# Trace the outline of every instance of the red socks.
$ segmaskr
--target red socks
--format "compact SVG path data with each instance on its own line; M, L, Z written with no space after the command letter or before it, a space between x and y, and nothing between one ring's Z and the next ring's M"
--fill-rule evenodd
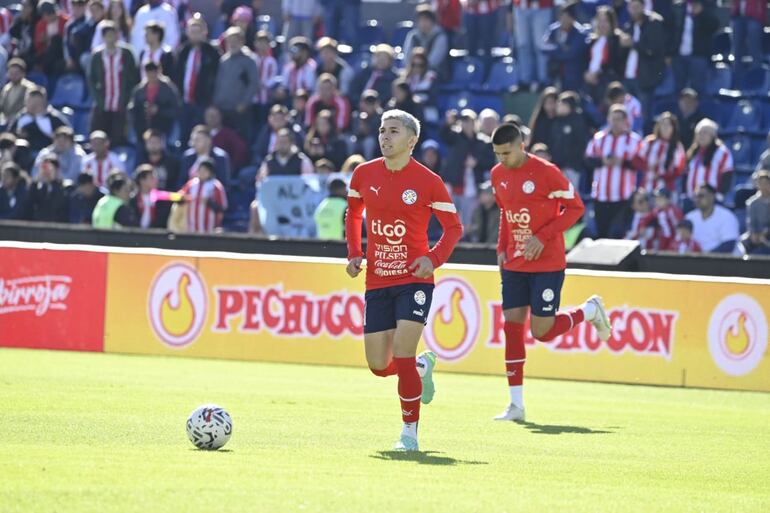
M398 376L398 392L401 404L403 422L408 423L419 421L420 401L422 390L422 383L416 367L416 357L406 357L404 358L394 358Z
M505 360L506 372L509 386L518 386L522 385L523 379L523 369L526 357L526 351L524 343L524 325L519 323L504 322L505 344Z
M375 376L385 377L397 374L396 364L394 360L391 360L387 367L384 369L374 369L370 368L370 370Z
M537 340L548 342L552 340L556 337L569 331L576 325L584 321L584 316L583 309L576 309L565 312L557 312L555 316L555 322L549 331Z

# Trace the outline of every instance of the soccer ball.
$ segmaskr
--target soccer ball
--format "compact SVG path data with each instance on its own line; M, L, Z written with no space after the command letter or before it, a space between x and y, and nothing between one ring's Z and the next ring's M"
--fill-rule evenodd
M193 444L200 449L209 450L216 450L224 446L230 438L232 433L232 421L230 415L222 407L212 404L207 404L199 407L192 412L187 421L186 428L188 437Z

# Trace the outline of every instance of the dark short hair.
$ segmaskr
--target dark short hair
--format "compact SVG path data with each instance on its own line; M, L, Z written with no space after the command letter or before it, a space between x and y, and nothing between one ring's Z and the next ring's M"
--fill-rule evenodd
M124 187L128 182L125 176L121 173L112 173L108 178L108 187L110 193L114 193L118 191Z
M155 71L156 73L160 68L160 67L157 62L151 61L149 61L144 64L144 70L147 72Z
M49 162L54 165L58 168L60 166L60 162L59 159L57 155L53 153L49 153L44 156L42 160L44 162Z
M191 136L201 133L203 134L210 139L212 139L211 133L206 125L200 124L201 125L197 125L192 129L191 134Z
M155 20L150 20L145 26L145 31L149 30L159 36L160 40L162 41L164 37L165 33L165 26L161 23Z
M86 172L80 172L77 177L76 180L76 184L77 186L89 184L93 184L93 177L90 173Z
M693 231L693 224L690 220L686 219L683 219L678 223L677 228L684 228L690 230L688 231Z
M198 169L203 168L208 169L213 175L217 174L215 172L215 165L214 161L210 158L202 158L198 163Z
M492 135L492 144L497 145L502 145L514 142L521 139L522 135L520 127L512 123L504 123L496 128Z
M7 162L2 166L1 171L4 172L9 171L14 178L18 179L21 175L21 168L14 162Z
M347 189L347 186L344 180L338 178L334 178L336 179L331 180L328 185L328 189L330 192L336 190Z
M716 195L717 191L714 187L707 183L704 183L699 186L698 186L696 190L700 190L702 189L707 191L713 195Z

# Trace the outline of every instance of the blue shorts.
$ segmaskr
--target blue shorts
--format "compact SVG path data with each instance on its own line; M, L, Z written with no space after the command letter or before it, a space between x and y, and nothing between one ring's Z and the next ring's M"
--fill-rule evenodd
M560 295L565 275L564 271L533 273L518 272L502 270L502 286L503 310L521 307L530 306L532 315L543 317L554 316L560 305Z
M414 283L365 291L365 310L364 333L373 333L395 329L398 320L407 320L426 324L431 305L434 284Z

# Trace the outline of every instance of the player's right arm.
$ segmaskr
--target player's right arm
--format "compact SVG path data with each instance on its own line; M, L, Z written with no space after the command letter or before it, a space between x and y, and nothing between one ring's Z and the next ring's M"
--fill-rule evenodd
M497 251L497 264L501 269L506 260L506 249L508 245L509 231L506 222L504 205L498 193L498 188L494 180L494 170L493 173L493 193L500 212L499 227Z
M348 206L345 221L345 229L348 251L348 263L346 271L352 277L356 277L361 271L361 265L363 261L362 242L361 236L363 220L364 202L360 190L361 190L360 179L361 174L358 167L354 172L350 184L348 194Z

